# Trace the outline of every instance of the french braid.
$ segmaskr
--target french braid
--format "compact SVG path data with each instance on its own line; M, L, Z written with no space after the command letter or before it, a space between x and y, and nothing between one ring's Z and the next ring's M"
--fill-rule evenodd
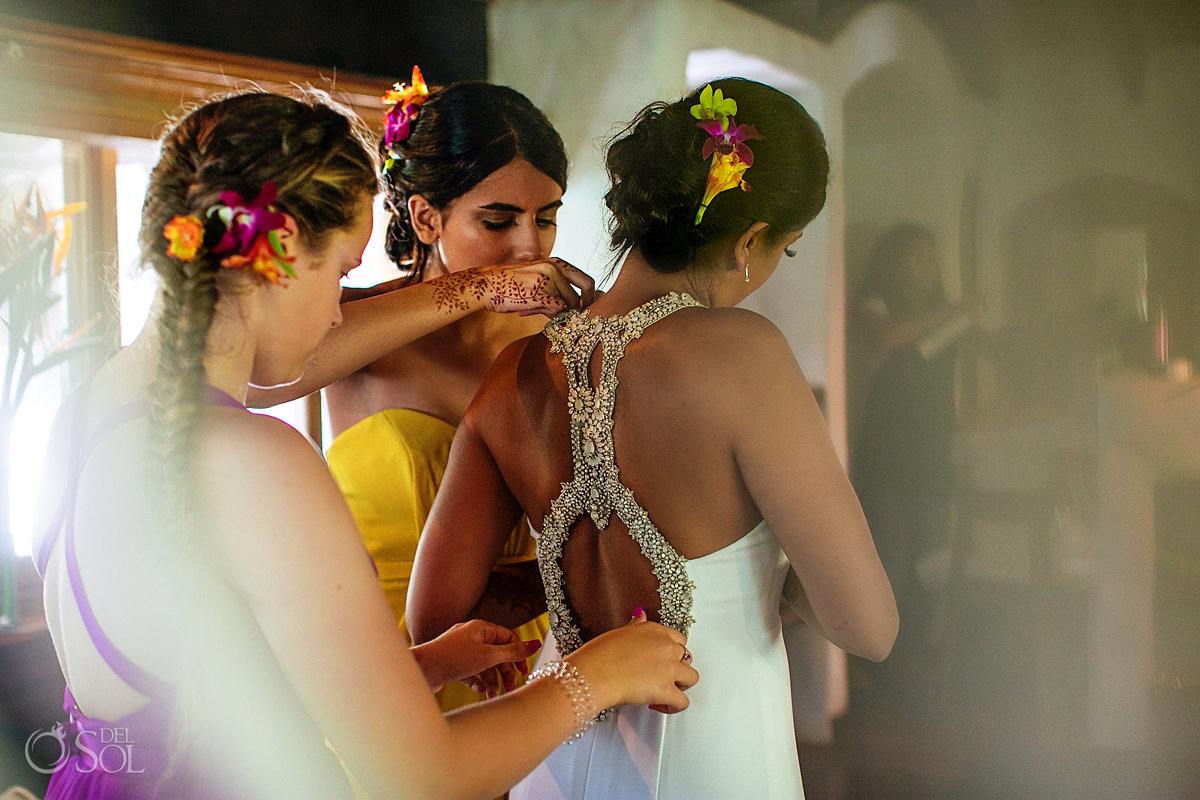
M204 359L208 335L218 299L224 292L239 291L250 278L237 271L220 268L218 257L203 249L191 262L167 257L163 225L175 215L193 215L206 221L206 210L219 201L220 191L234 191L251 198L269 181L276 184L278 209L293 216L306 244L319 248L326 234L351 224L358 197L373 195L377 188L377 164L369 134L359 120L335 106L327 95L312 90L295 99L262 92L237 94L200 106L181 119L163 138L161 157L151 176L140 234L142 256L159 273L160 285L155 326L158 344L158 358L151 393L152 417L151 450L146 461L151 495L156 498L159 529L185 538L194 515L189 458L204 410Z

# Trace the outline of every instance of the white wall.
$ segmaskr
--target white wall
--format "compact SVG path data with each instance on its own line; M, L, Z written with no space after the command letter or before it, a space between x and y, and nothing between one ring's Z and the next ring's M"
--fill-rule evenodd
M715 75L743 74L792 92L825 127L834 164L839 162L837 104L827 102L829 47L736 7L714 0L615 0L603 3L548 0L502 0L489 4L490 79L520 89L545 111L563 136L571 163L569 187L559 219L558 255L599 277L610 263L602 198L608 182L601 162L604 143L650 101L676 99ZM785 261L765 289L746 302L780 326L811 383L827 390L827 414L836 441L844 442L840 368L841 360L840 310L830 304L830 286L841 291L840 177L835 173L828 206L801 241L799 258Z

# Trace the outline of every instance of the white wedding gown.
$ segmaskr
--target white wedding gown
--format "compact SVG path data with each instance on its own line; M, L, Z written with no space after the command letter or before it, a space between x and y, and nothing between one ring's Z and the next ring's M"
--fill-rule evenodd
M615 369L626 345L650 324L679 309L698 304L688 296L668 295L612 320L589 319L586 312L560 315L545 331L569 367L573 395L593 398L572 411L572 440L576 477L556 500L539 536L538 553L551 614L552 635L544 646L539 663L558 658L560 648L569 653L580 645L579 633L565 599L564 579L558 560L573 523L588 513L604 531L612 513L618 514L661 577L662 621L685 631L701 681L688 691L689 709L669 716L643 707L622 707L592 727L581 740L560 747L509 793L512 800L732 800L797 800L803 793L793 726L789 672L779 613L780 596L789 564L765 521L724 549L689 561L678 556L620 482L612 458L611 422L616 390ZM605 346L599 391L581 392L595 345Z

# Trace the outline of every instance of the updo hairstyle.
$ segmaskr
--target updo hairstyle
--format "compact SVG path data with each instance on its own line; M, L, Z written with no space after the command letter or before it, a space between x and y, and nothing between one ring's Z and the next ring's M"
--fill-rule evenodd
M435 209L442 209L518 157L523 159L551 178L565 191L567 178L567 159L561 138L542 112L523 95L509 87L475 81L452 84L431 93L419 111L408 138L393 145L394 164L384 174L385 205L390 215L385 248L391 260L407 272L407 283L421 282L430 247L416 237L408 211L408 199L415 194L423 196Z
M737 102L736 124L753 125L764 138L748 142L755 159L743 177L753 191L733 189L716 194L698 226L694 222L704 194L711 158L700 157L707 136L689 110L698 103L702 87L675 103L656 102L645 108L608 146L606 164L611 186L604 199L611 214L610 229L612 247L618 260L635 247L661 273L677 273L692 263L699 247L741 232L757 221L769 223L768 235L780 237L803 228L819 213L825 203L829 166L824 137L817 123L795 99L772 87L739 77L711 81L711 86Z

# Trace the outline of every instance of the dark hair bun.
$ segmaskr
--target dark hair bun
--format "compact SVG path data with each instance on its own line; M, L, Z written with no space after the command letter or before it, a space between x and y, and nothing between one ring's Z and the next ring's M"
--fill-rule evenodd
M636 247L655 270L671 274L691 264L699 247L745 229L755 221L766 221L777 236L802 229L824 206L829 167L824 138L818 125L795 99L767 85L740 78L726 78L710 84L737 102L736 124L753 124L764 138L750 143L755 161L744 177L754 191L727 190L714 197L700 224L694 222L705 191L710 161L700 155L708 134L699 128L690 108L699 102L700 88L675 103L654 103L642 110L624 131L609 145L606 164L612 186L604 198L612 217L610 229L612 246L619 256Z
M613 186L605 196L605 201L616 222L615 235L634 243L656 268L665 273L680 271L690 262L701 239L693 223L696 210L690 199L703 195L705 172L698 168L701 133L686 107L680 104L654 103L643 110L626 130L626 135L610 144L606 163Z

